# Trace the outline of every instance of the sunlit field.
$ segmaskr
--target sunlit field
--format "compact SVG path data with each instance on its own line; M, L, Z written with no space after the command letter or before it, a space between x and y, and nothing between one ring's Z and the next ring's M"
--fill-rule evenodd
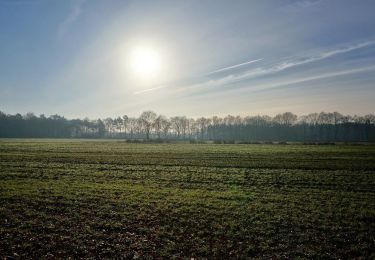
M64 258L68 257L121 258L157 258L161 257L190 258L293 258L300 257L319 258L374 258L375 224L375 145L304 145L300 144L276 145L249 144L237 145L203 144L139 144L120 141L108 141L1 139L0 144L0 257L31 258Z

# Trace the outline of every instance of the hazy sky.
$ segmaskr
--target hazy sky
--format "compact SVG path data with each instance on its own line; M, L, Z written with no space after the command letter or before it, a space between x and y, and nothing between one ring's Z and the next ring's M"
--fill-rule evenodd
M138 116L142 111L150 109L168 116L175 115L202 116L234 114L247 115L266 114L273 115L280 112L290 111L299 114L324 111L336 111L352 114L375 113L375 1L357 0L245 1L141 1L89 0L85 1L25 0L0 0L0 110L7 113L61 114L70 118L88 116L92 118L125 115ZM129 65L132 51L140 46L150 48L160 56L161 70L158 76L147 80L135 76Z

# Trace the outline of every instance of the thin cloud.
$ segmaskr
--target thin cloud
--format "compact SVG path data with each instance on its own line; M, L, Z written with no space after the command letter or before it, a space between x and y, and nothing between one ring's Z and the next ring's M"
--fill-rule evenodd
M341 54L342 54L356 50L375 44L375 41L367 41L365 42L349 46L328 51L323 51L315 55L308 56L296 58L293 60L281 62L267 67L263 67L252 69L240 74L232 74L222 77L218 79L211 79L207 81L178 87L175 87L174 90L179 92L182 91L197 89L201 89L213 87L218 87L239 82L241 81L248 80L261 76L277 73L288 69L319 61ZM136 93L138 94L155 91L160 88L152 88Z
M375 71L375 66L371 65L372 66L368 66L354 69L343 70L339 71L334 71L322 74L303 77L298 78L290 80L286 80L281 82L277 81L278 82L266 83L262 84L258 83L250 85L240 87L233 89L223 89L219 92L213 93L219 96L226 96L234 92L239 95L242 95L246 93L256 93L274 90L275 89L281 89L291 87L294 85L301 84L314 81L340 77L347 76L354 74L364 73L368 72ZM213 92L207 91L200 95L206 96L208 95L212 97Z
M280 64L274 68L272 68L276 71L280 71L289 68L321 60L329 58L336 55L346 53L355 50L359 49L375 44L375 41L369 41L365 42L350 46L333 50L331 51L323 52L317 55L308 57L304 57L300 60L288 62L285 62Z
M279 83L270 84L257 87L255 90L261 91L266 90L278 88L291 85L312 81L324 79L337 77L366 72L374 71L375 70L375 66L367 66L367 67L338 71L312 76L301 78L296 79Z
M263 67L250 70L241 74L234 74L226 76L216 80L211 80L207 82L210 85L217 83L217 85L222 85L239 82L239 81L246 80L260 76L276 73L292 68L315 62L323 60L337 55L346 53L366 47L370 46L375 44L375 41L368 41L361 43L342 48L338 48L334 50L322 52L316 55L302 57L289 61L278 63L275 65L267 67Z
M157 87L151 88L138 91L137 91L132 94L136 95L152 91L157 90L168 87L166 86L159 86Z
M83 3L87 0L77 0L73 6L72 10L65 20L61 23L58 32L58 38L61 39L69 30L73 23L77 20L79 16L82 12L82 7Z
M255 59L257 60L253 60L246 62L231 66L223 68L207 73L207 75L208 75L220 72L229 70L243 66L249 64L253 63L264 60L262 59Z
M312 8L310 7L316 6L322 2L324 0L298 0L294 2L283 7L282 9L286 11L290 11L295 12L300 11L307 8Z

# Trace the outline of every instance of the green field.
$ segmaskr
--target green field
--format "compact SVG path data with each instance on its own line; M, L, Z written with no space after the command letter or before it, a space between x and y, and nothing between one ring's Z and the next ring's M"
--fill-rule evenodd
M2 139L0 143L0 257L39 258L93 257L106 258L153 258L164 257L187 258L299 258L375 258L375 145L260 145L170 144L134 144L118 141L38 140L20 140Z

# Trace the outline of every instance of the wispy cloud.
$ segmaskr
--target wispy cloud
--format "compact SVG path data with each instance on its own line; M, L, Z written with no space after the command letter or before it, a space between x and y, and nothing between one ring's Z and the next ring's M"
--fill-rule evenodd
M269 84L265 84L256 86L253 90L260 91L278 88L306 82L325 79L337 77L350 75L353 74L375 71L375 66L367 66L365 67L364 67L353 69L337 71L322 74L311 76L299 78L287 81Z
M356 50L375 44L375 41L367 41L365 42L349 46L328 51L323 51L317 54L309 56L297 57L292 59L288 61L280 62L270 66L266 67L261 67L249 70L243 73L239 74L233 74L214 80L208 80L209 85L218 84L216 85L221 85L233 83L257 77L271 74L276 73L292 68L319 61L341 54L347 53Z
M133 94L136 95L144 93L149 92L156 90L162 89L163 88L167 88L167 86L157 86L159 87L155 87L142 90L134 92Z
M319 54L312 56L304 57L300 57L302 58L292 61L284 62L274 67L271 71L273 70L277 72L282 70L301 65L326 59L336 55L346 53L355 50L359 49L375 44L375 41L369 41L365 42L333 50L319 53Z
M178 87L174 86L174 91L180 92L189 90L202 89L216 87L220 88L221 87L246 80L254 79L254 78L267 75L281 72L285 70L311 63L321 61L337 55L346 53L369 46L374 45L375 41L368 41L327 51L322 51L314 55L297 57L265 67L260 67L238 74L232 74L216 79L212 79L188 85L182 85ZM361 72L362 69L355 70L350 70L317 76L305 78L301 82L301 78L284 84L292 84L315 79L337 76ZM139 91L135 94L141 94L158 90L162 87L157 87ZM370 68L366 68L362 70L365 71ZM161 88L168 88L168 86L164 86Z
M293 2L285 6L284 6L283 10L290 11L298 11L315 6L321 3L324 0L297 0Z
M225 71L240 67L246 65L257 62L262 60L264 59L255 59L257 60L253 60L242 63L227 67L223 68L207 73L207 75L214 74L216 73Z
M60 24L58 32L58 38L61 39L69 30L72 25L78 18L82 11L82 6L86 0L77 0L73 6L71 11L64 21Z

